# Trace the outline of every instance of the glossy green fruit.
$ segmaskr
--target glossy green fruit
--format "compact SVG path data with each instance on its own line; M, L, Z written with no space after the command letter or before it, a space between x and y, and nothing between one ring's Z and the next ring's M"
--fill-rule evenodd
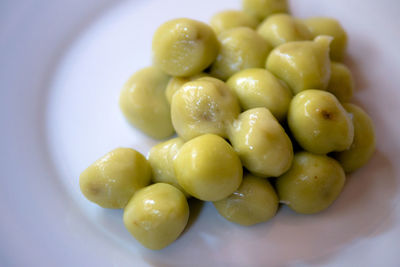
M317 155L307 152L300 152L295 154L292 166L289 171L277 179L276 186L281 203L288 205L291 209L299 213L307 214L311 214L319 212L327 208L337 199L343 188L345 181L345 174L341 166L336 160L324 155Z
M124 208L134 193L138 190L148 185L151 180L151 168L145 157L135 150L128 148L117 148L96 161L80 174L79 181L81 191L86 198L102 207L117 209Z
M351 172L356 170L365 165L372 156L375 150L376 143L375 139L375 135L374 126L372 121L366 112L359 107L353 104L343 104L344 108L352 115L352 119L354 126L354 138L353 142L348 150L340 152L334 154L335 157L340 163L346 172Z
M201 72L209 66L215 59L217 55L219 47L217 38L211 27L202 22L185 18L180 18L166 22L157 29L154 35L152 45L154 64L166 73L172 76L192 76Z
M241 160L244 167L257 176L266 177L276 177L282 174L289 169L293 158L293 150L291 142L284 130L268 109L264 108L254 108L246 111L240 114L239 118L235 121L231 128L229 136L231 143Z
M287 0L242 0L242 2L243 10L256 18L261 21L272 14L277 13L287 13L288 11L288 5Z
M246 13L242 11L236 10L226 10L216 14L211 18L210 23L211 26L217 34L223 31L239 27L248 27L254 29L258 26L258 20Z
M271 45L275 47L284 43L295 41L310 40L314 38L311 33L307 27L303 22L287 14L274 14L265 19L260 25L256 31Z
M187 193L183 189L179 184L176 177L173 165L173 161L175 158L179 150L184 144L183 140L180 138L174 138L167 141L158 144L152 147L150 151L148 156L148 160L152 168L153 175L152 180L155 183L166 183L170 184L174 186L180 190L185 194Z
M179 136L185 140L189 140L197 136L208 133L218 134L223 137L227 137L227 128L239 114L240 110L239 102L228 86L223 82L214 78L205 77L185 84L173 95L171 106L171 114L174 127Z
M333 60L337 61L341 61L345 54L347 47L347 35L344 29L336 19L324 17L315 17L307 19L303 20L303 21L313 35L314 37L320 35L328 35L334 38L331 44L330 49L330 56Z
M327 90L336 96L341 103L350 101L353 95L354 87L354 83L352 75L349 69L343 64L335 62L331 62L331 77L328 86Z
M126 83L120 94L119 103L121 110L128 121L133 125L148 135L158 139L162 139L171 136L174 132L170 115L170 107L165 96L165 90L170 77L154 67L149 67L140 70L133 75Z
M285 83L278 79L268 71L264 69L246 69L235 74L227 81L227 85L234 91L239 100L242 109L247 110L252 108L263 107L267 107L277 119L281 121L285 119L292 96L291 90L287 87Z
M289 108L288 117L288 124L297 142L307 151L318 154L324 154L335 151L342 151L348 149L353 142L354 130L353 124L349 115L333 94L319 90L306 90L296 95L292 100Z
M201 200L208 201L217 201L227 197L235 191L241 183L243 172L240 160L233 148L221 137L211 134L207 134L195 138L185 143L181 148L174 161L174 168L179 184L191 195Z
M171 104L172 100L172 97L176 91L177 91L186 83L190 81L193 81L203 77L208 77L209 75L205 73L201 73L193 76L187 77L171 77L166 88L165 93L168 103Z
M240 70L251 68L261 68L264 66L265 60L271 49L270 45L254 30L246 27L240 27L232 29L220 33L218 36L221 46L219 53L215 61L212 65L210 71L211 75L220 79L225 80Z
M329 55L329 45L333 37L325 36L320 36L311 41L299 41L286 43L278 46L271 52L266 61L266 68L277 77L287 83L292 90L294 94L307 89L320 89L324 90L327 88L330 78L330 71L331 71Z
M187 225L189 214L189 207L186 199L182 192L171 185L163 183L157 183L142 189L135 194L124 209L123 221L125 226L132 235L136 239L144 246L150 249L157 250L161 249L167 246L177 239Z
M276 215L279 200L274 189L266 179L257 177L247 173L243 178L242 184L240 186L233 194L226 198L219 201L213 202L220 215L232 222L247 226L267 221Z

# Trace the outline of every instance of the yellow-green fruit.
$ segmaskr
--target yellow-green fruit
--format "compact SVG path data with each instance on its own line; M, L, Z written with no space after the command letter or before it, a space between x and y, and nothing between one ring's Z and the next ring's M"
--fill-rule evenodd
M281 202L287 205L293 210L299 213L307 214L311 214L319 212L329 207L339 196L343 188L345 181L345 174L341 166L336 160L324 155L317 155L307 152L300 152L295 154L292 166L289 171L277 179L276 187Z
M168 102L169 102L170 105L172 101L172 97L175 92L180 89L181 86L190 81L193 81L203 77L208 77L209 75L205 73L201 73L190 77L171 77L171 78L168 83L167 87L165 91L165 94Z
M260 21L264 19L270 15L276 13L287 13L288 11L288 5L287 0L242 0L242 4L244 11L250 14L260 20Z
M244 69L251 68L261 68L264 66L265 60L271 49L270 45L254 30L246 27L238 27L220 33L218 36L221 46L219 53L215 61L212 65L210 71L211 75L224 81L237 72Z
M330 56L333 60L337 61L341 61L345 54L347 47L347 35L345 31L341 25L336 19L324 17L314 17L307 19L303 20L304 23L308 28L314 37L320 35L328 35L334 37L330 47Z
M328 86L327 90L336 96L340 102L346 102L350 101L353 95L354 87L354 83L352 75L349 69L343 64L335 62L331 62L331 77Z
M227 84L236 94L239 100L241 107L245 110L258 107L267 107L275 117L281 121L285 119L292 96L291 90L287 87L285 83L278 79L268 71L264 69L247 69L234 74L232 77L228 79Z
M136 239L144 246L150 249L157 250L161 249L167 246L177 239L184 229L187 224L189 216L189 207L186 199L182 192L171 185L164 183L157 183L144 188L137 192L132 198L124 209L123 220L125 226L132 235Z
M226 198L219 201L213 202L220 215L232 222L247 226L267 221L276 215L279 200L275 191L269 182L265 179L254 176L250 174L246 174L243 178L242 184L240 186L233 194Z
M353 104L343 104L344 108L352 115L352 119L354 126L354 139L349 149L338 153L335 153L335 157L340 163L346 172L351 172L356 170L366 164L373 154L375 150L376 143L375 138L375 133L373 123L368 114L359 107Z
M241 113L239 117L234 123L231 128L229 138L233 147L238 154L244 167L257 176L266 177L276 177L282 174L289 169L293 158L293 152L292 143L282 127L267 108L254 108Z
M267 59L266 66L267 69L276 76L287 83L295 94L307 89L320 89L324 90L327 88L330 78L330 70L329 45L333 37L325 36L318 36L312 41L299 41L286 43L278 46L273 50L271 52Z
M145 157L135 150L127 148L117 148L96 161L81 173L79 181L81 191L86 198L102 207L118 209L125 207L129 200L136 191L148 185L151 180L151 168Z
M295 41L311 40L313 37L308 28L304 24L303 22L287 14L274 14L265 19L260 25L257 30L258 33L274 47L275 47L284 43Z
M208 201L217 201L227 197L235 191L241 183L243 172L241 163L239 157L233 149L222 137L211 134L207 134L195 138L185 143L181 148L174 161L174 168L179 184L191 195L201 200Z
M148 160L152 168L152 174L153 172L152 181L155 183L166 183L170 184L174 186L180 190L185 194L186 193L183 189L178 183L173 166L173 162L179 150L184 144L183 140L180 138L174 138L167 141L158 144L152 147L150 151L148 156Z
M172 76L192 76L201 72L209 66L215 59L217 55L219 47L218 41L212 28L206 24L198 21L185 18L179 18L167 22L161 25L155 32L152 43L153 57L154 64L166 73Z
M296 95L291 101L288 114L288 122L290 129L298 143L307 151L318 154L325 154L334 151L342 151L348 149L353 142L354 130L353 124L350 116L333 94L319 90L306 90Z
M223 82L214 78L206 77L185 84L173 95L171 105L171 114L174 127L179 136L185 140L188 140L200 135L208 133L218 134L223 137L227 137L227 128L240 113L240 108L238 100L229 87Z
M154 67L149 67L140 70L133 75L126 83L120 94L119 103L121 110L128 121L133 125L148 135L158 139L162 139L172 135L174 131L171 120L170 111L170 107L165 96L165 89L168 83L170 77Z
M257 19L246 13L242 11L236 10L226 10L216 14L211 18L210 23L211 27L213 28L216 33L219 33L226 30L239 27L248 27L254 29L257 27L258 23Z

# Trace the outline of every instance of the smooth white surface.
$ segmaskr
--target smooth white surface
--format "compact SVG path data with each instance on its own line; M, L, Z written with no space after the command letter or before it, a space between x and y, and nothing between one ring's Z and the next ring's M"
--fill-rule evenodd
M184 16L207 21L213 13L226 8L239 8L241 1L181 1L177 0L127 1L114 2L106 0L38 1L4 1L0 3L0 122L1 128L0 149L1 174L0 185L0 266L184 266L192 263L196 266L224 265L241 266L399 266L398 242L400 235L399 181L400 177L400 127L397 121L400 111L400 97L399 84L400 56L398 49L400 23L396 13L400 8L399 1L366 1L358 0L322 1L312 0L292 1L292 11L300 17L323 15L337 17L342 23L350 35L349 57L347 61L355 76L357 84L356 101L370 113L376 125L378 145L376 154L367 166L351 176L341 197L331 208L321 214L310 216L297 215L284 207L271 222L248 228L237 226L222 219L211 205L194 205L196 219L178 241L162 251L155 252L142 248L123 227L121 211L103 210L85 200L79 191L78 174L93 161L113 148L120 146L134 147L145 154L154 142L125 123L117 105L118 94L123 83L135 70L150 64L150 47L152 34L158 25L171 18Z

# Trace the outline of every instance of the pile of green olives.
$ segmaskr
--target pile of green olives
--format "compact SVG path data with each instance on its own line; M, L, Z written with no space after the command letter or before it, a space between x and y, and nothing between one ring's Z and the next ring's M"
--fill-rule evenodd
M104 208L124 209L123 222L129 232L145 247L156 250L166 247L179 237L187 225L190 210L187 199L191 197L212 203L221 216L231 222L249 226L273 219L281 203L302 214L314 214L327 209L340 196L346 181L346 174L357 170L368 162L375 150L375 135L372 120L362 108L350 102L354 92L354 81L350 70L343 62L347 45L347 35L340 23L332 18L316 17L304 19L296 18L289 14L287 0L243 0L243 10L228 10L215 14L208 24L184 17L168 21L157 29L152 41L153 65L138 71L130 77L122 89L119 102L123 114L128 122L148 135L162 141L150 150L146 157L132 148L118 148L104 155L81 173L79 181L82 193L89 200Z

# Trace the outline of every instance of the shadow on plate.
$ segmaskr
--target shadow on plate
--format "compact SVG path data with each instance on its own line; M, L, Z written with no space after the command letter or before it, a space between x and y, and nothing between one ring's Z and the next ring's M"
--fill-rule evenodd
M191 264L192 258L204 259L204 263L199 263L200 266L211 264L228 264L236 266L247 265L256 265L261 262L272 266L279 265L285 262L308 262L322 261L353 242L370 236L373 231L384 219L389 217L393 204L393 199L396 194L397 186L392 163L385 155L377 151L368 166L349 176L344 191L338 200L329 208L325 211L314 215L298 215L287 207L282 207L277 216L268 222L251 227L238 226L223 219L210 203L206 203L196 222L191 224L190 231L186 231L184 236L168 247L160 251L143 251L143 258L153 266L173 266L178 262L184 264Z

